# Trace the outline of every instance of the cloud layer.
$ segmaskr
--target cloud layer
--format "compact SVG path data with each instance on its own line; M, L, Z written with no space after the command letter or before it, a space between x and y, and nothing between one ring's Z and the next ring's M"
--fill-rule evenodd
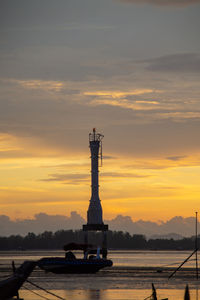
M196 73L200 74L200 54L194 53L187 53L183 54L180 54L168 55L153 59L149 60L149 66L146 68L151 71L171 72L175 72L179 73L183 72L190 73Z
M161 6L178 6L176 7L189 6L195 4L199 4L200 2L200 0L121 0L119 1L124 2L138 4L151 4Z
M26 235L28 232L41 233L45 231L52 231L54 232L62 229L66 230L73 229L82 229L82 225L85 224L85 220L75 211L71 213L70 218L63 215L49 215L45 213L40 213L36 215L33 219L29 219L12 221L7 216L3 215L0 216L0 236L7 236L13 234L17 234ZM148 238L155 235L159 235L164 236L170 234L175 234L185 236L192 236L194 233L194 228L195 218L193 217L184 218L179 216L177 216L165 222L155 223L157 222L139 220L134 222L130 216L125 216L119 215L111 220L105 220L104 224L109 224L109 228L113 230L129 232L131 234L145 234ZM198 224L199 228L200 230L200 224Z

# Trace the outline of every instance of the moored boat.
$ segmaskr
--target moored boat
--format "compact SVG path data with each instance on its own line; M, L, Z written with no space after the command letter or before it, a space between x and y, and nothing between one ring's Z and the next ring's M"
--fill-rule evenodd
M48 272L58 273L62 274L67 273L95 273L101 269L106 267L110 267L113 264L111 260L103 259L80 259L68 260L64 258L56 257L51 257L47 258L43 258L38 262L38 266L42 269Z
M110 267L114 264L111 260L99 257L101 252L99 247L97 250L96 255L90 255L88 254L94 253L94 249L89 249L84 245L80 245L79 247L77 243L76 245L74 244L75 243L64 246L65 251L66 250L83 250L84 252L84 256L82 259L76 258L74 254L70 251L66 252L65 257L45 257L39 260L38 262L38 266L42 269L48 272L58 273L62 274L69 273L95 273L99 271L101 269L106 267Z

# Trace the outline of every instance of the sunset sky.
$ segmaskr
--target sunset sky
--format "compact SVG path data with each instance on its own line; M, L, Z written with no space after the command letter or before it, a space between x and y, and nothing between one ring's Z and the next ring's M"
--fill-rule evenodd
M185 217L192 216L200 207L200 19L200 0L28 0L0 0L0 211L0 215L4 214L13 219L31 218L37 213L69 215L71 211L76 211L85 219L90 197L90 155L88 145L88 135L94 127L104 135L103 144L104 161L100 171L100 193L105 219L110 219L119 214L131 216L132 220L165 220L178 215Z

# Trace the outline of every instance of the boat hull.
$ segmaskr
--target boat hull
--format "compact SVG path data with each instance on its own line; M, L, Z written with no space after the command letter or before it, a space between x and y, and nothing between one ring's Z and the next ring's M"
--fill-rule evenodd
M60 274L77 273L95 273L99 271L101 269L107 267L111 267L113 263L112 262L111 260L99 259L80 259L68 260L64 258L58 258L52 257L54 258L43 258L39 260L38 265L39 267L47 272L51 272Z

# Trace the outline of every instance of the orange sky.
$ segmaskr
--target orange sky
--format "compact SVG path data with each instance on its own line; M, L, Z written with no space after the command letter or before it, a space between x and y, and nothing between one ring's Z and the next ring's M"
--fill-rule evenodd
M37 142L28 143L22 139L7 135L1 135L1 152L9 155L1 160L0 172L1 188L0 187L1 199L0 204L1 214L6 214L13 219L30 217L39 212L45 212L49 214L62 214L69 215L73 209L85 217L89 202L90 194L90 163L87 134L85 138L85 152L73 154L69 151L66 156L59 150L41 147L39 152ZM200 190L199 183L200 168L199 164L200 158L196 153L185 156L163 158L153 157L134 157L105 152L105 157L103 165L100 169L100 194L105 218L110 219L119 214L130 215L134 221L140 219L157 221L161 219L166 220L176 215L181 215L185 217L193 215L198 208ZM110 138L106 135L103 146L106 150L106 140Z

